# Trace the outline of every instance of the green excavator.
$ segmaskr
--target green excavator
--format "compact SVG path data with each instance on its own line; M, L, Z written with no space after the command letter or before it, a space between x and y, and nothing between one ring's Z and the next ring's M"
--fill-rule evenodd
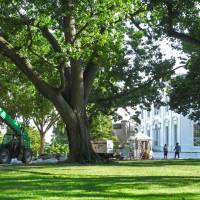
M10 163L12 158L16 158L26 164L29 164L32 160L32 154L31 147L30 138L28 134L20 124L16 121L9 115L0 106L0 121L4 122L6 124L12 129L12 133L6 133L3 138L2 144L0 144L0 164L8 164Z

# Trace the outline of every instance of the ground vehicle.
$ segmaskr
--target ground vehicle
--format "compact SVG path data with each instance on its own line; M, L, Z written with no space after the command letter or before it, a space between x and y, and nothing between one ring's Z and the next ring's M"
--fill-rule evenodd
M113 141L111 140L98 140L94 141L91 141L92 146L94 150L97 154L103 158L108 159L113 157Z
M28 134L20 124L9 116L0 106L0 120L7 124L13 131L13 133L11 134L5 134L3 140L2 144L0 146L0 163L3 164L8 164L10 163L12 158L16 158L26 164L30 163L32 159L32 154L30 146L30 138L28 135Z

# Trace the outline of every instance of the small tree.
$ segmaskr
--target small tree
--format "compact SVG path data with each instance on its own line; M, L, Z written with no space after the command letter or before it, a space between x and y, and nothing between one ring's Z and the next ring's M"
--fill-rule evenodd
M26 129L31 139L31 147L33 154L33 155L37 157L39 155L40 151L40 137L38 131L37 131L33 128L31 127L30 127L26 128Z
M33 119L34 124L39 132L40 136L40 154L43 154L44 152L45 136L48 131L55 126L55 125L60 118L57 112L49 101L47 101L44 97L37 93L37 95L33 97L33 109L31 115L32 121Z

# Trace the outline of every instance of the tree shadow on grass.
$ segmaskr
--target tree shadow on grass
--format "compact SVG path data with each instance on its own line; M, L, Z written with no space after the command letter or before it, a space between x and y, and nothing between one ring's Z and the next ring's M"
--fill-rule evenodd
M182 197L190 199L200 199L200 193L192 193L183 195L177 192L169 195L168 190L172 190L171 189L185 187L183 186L192 187L195 183L195 187L200 186L200 177L190 176L121 176L104 176L98 177L92 176L84 177L78 176L80 177L68 177L64 176L54 175L50 173L30 172L25 171L28 175L23 175L19 177L21 179L16 179L16 177L6 177L0 178L0 187L1 191L0 195L0 199L17 199L17 197L13 198L11 193L9 192L17 190L20 195L20 199L26 199L31 198L29 194L34 194L33 199L39 196L45 199L56 197L60 197L62 199L72 198L81 199L97 199L101 198L108 199L129 199L144 200L167 199L165 200L174 199L178 199L182 200ZM148 193L152 187L154 188L165 189L166 193L159 193L154 192ZM20 170L18 171L20 174Z
M85 193L69 194L65 195L62 191L49 191L47 196L47 193L43 192L40 197L29 197L28 195L17 197L12 197L9 195L0 194L0 199L4 200L8 200L35 199L65 199L67 200L72 198L74 200L74 199L79 200L84 199L85 200L91 199L89 200L101 199L105 200L107 199L111 200L112 199L117 199L124 200L122 199L131 200L199 200L200 196L200 195L196 193L178 194L173 194L159 193L141 194L129 194L115 193L113 194L112 192L97 194L90 193L84 194Z
M143 167L159 167L164 166L181 165L196 166L200 166L200 159L184 159L180 160L176 159L178 160L143 160L137 161L139 160L127 161L118 161L112 162L109 164L107 165L118 166L131 166L138 167L136 166Z
M0 171L3 170L14 169L29 168L54 168L55 166L58 168L67 167L67 166L71 167L88 166L117 166L132 167L130 166L137 167L152 167L171 166L175 165L195 166L200 166L200 159L183 159L177 160L179 159L175 160L142 160L122 161L112 161L105 163L84 164L72 163L50 163L52 164L46 163L38 163L40 164L35 163L27 166L25 165L0 165Z

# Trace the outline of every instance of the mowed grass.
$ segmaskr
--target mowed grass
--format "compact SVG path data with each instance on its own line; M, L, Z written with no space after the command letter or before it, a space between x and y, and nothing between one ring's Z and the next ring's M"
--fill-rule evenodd
M200 160L170 160L168 161L162 160L160 161L129 161L113 162L108 164L90 165L53 164L49 165L46 164L25 166L0 165L0 199L6 200L25 199L63 199L70 200L74 199L81 200L90 199L95 200L104 199L117 200L121 199L148 200L200 200Z

